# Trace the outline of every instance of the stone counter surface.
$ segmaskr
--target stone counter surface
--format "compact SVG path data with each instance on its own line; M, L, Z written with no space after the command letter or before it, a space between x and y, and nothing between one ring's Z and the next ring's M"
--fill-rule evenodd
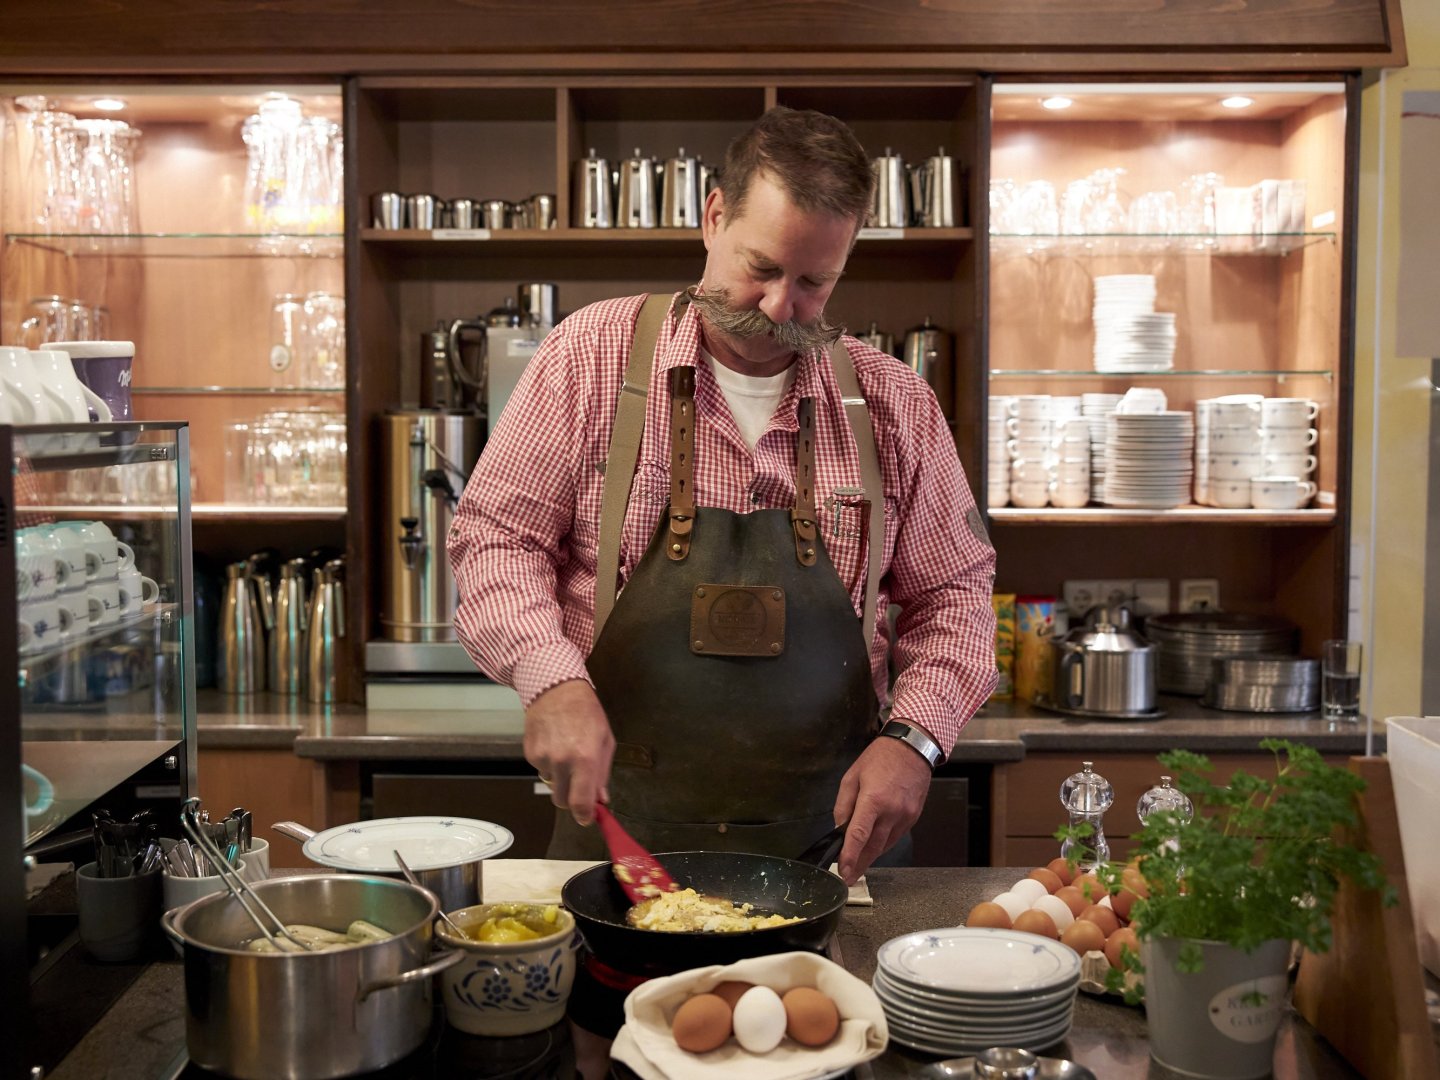
M298 756L321 760L520 760L524 715L518 710L455 711L451 710L368 710L354 705L321 706L272 695L235 696L204 691L201 698L199 737L201 749L293 747ZM1160 702L1167 713L1164 719L1144 721L1068 719L1025 704L992 702L966 726L950 760L958 762L997 763L1022 760L1029 751L1093 752L1112 751L1157 752L1179 746L1205 753L1252 750L1267 735L1308 743L1327 753L1365 753L1366 724L1330 722L1314 714L1289 715L1228 713L1204 707L1195 699L1167 696ZM1377 725L1374 753L1384 752L1383 723Z
M972 904L991 897L1022 876L1029 868L875 869L868 875L875 904L870 908L846 908L836 938L839 962L866 982L874 972L876 951L888 939L913 931L959 924ZM174 960L149 966L130 990L80 1042L51 1075L52 1080L150 1080L171 1075L184 1047L183 967ZM1066 1041L1046 1051L1047 1056L1068 1057L1088 1066L1100 1080L1168 1080L1176 1075L1150 1061L1144 1012L1114 999L1078 995L1073 1030ZM1302 1018L1287 1012L1277 1047L1274 1076L1281 1080L1358 1076ZM926 1066L937 1059L893 1045L881 1058L852 1074L859 1080L894 1080L935 1076Z

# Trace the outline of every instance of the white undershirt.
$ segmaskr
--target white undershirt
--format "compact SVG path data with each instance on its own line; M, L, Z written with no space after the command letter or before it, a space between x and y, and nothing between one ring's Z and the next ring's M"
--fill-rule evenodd
M717 381L743 438L750 449L754 449L794 377L795 364L773 376L749 376L727 367L702 350L703 355Z

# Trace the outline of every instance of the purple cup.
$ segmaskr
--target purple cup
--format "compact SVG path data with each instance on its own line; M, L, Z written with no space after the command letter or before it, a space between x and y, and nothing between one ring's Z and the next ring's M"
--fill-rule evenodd
M61 350L68 354L79 380L103 400L112 413L111 420L118 422L132 420L131 377L134 354L134 343L126 341L81 341L55 343L46 347Z

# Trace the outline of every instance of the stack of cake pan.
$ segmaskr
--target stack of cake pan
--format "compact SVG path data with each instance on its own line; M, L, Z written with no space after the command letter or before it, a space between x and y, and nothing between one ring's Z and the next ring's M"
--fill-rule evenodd
M1145 634L1158 648L1157 687L1162 692L1199 696L1203 694L1211 677L1211 661L1217 658L1293 655L1297 631L1290 621L1270 616L1216 612L1155 615L1146 620Z
M1291 656L1231 656L1212 659L1211 675L1202 697L1204 705L1224 710L1247 712L1311 712L1318 707L1320 683L1319 661Z

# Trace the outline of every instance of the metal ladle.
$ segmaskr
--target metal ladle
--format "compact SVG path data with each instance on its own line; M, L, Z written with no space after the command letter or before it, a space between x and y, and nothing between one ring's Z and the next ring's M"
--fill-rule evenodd
M393 851L394 857L407 882L419 888L423 887L413 872L406 863L398 849ZM468 936L443 910L439 910L439 916L452 931L463 940L468 940Z

